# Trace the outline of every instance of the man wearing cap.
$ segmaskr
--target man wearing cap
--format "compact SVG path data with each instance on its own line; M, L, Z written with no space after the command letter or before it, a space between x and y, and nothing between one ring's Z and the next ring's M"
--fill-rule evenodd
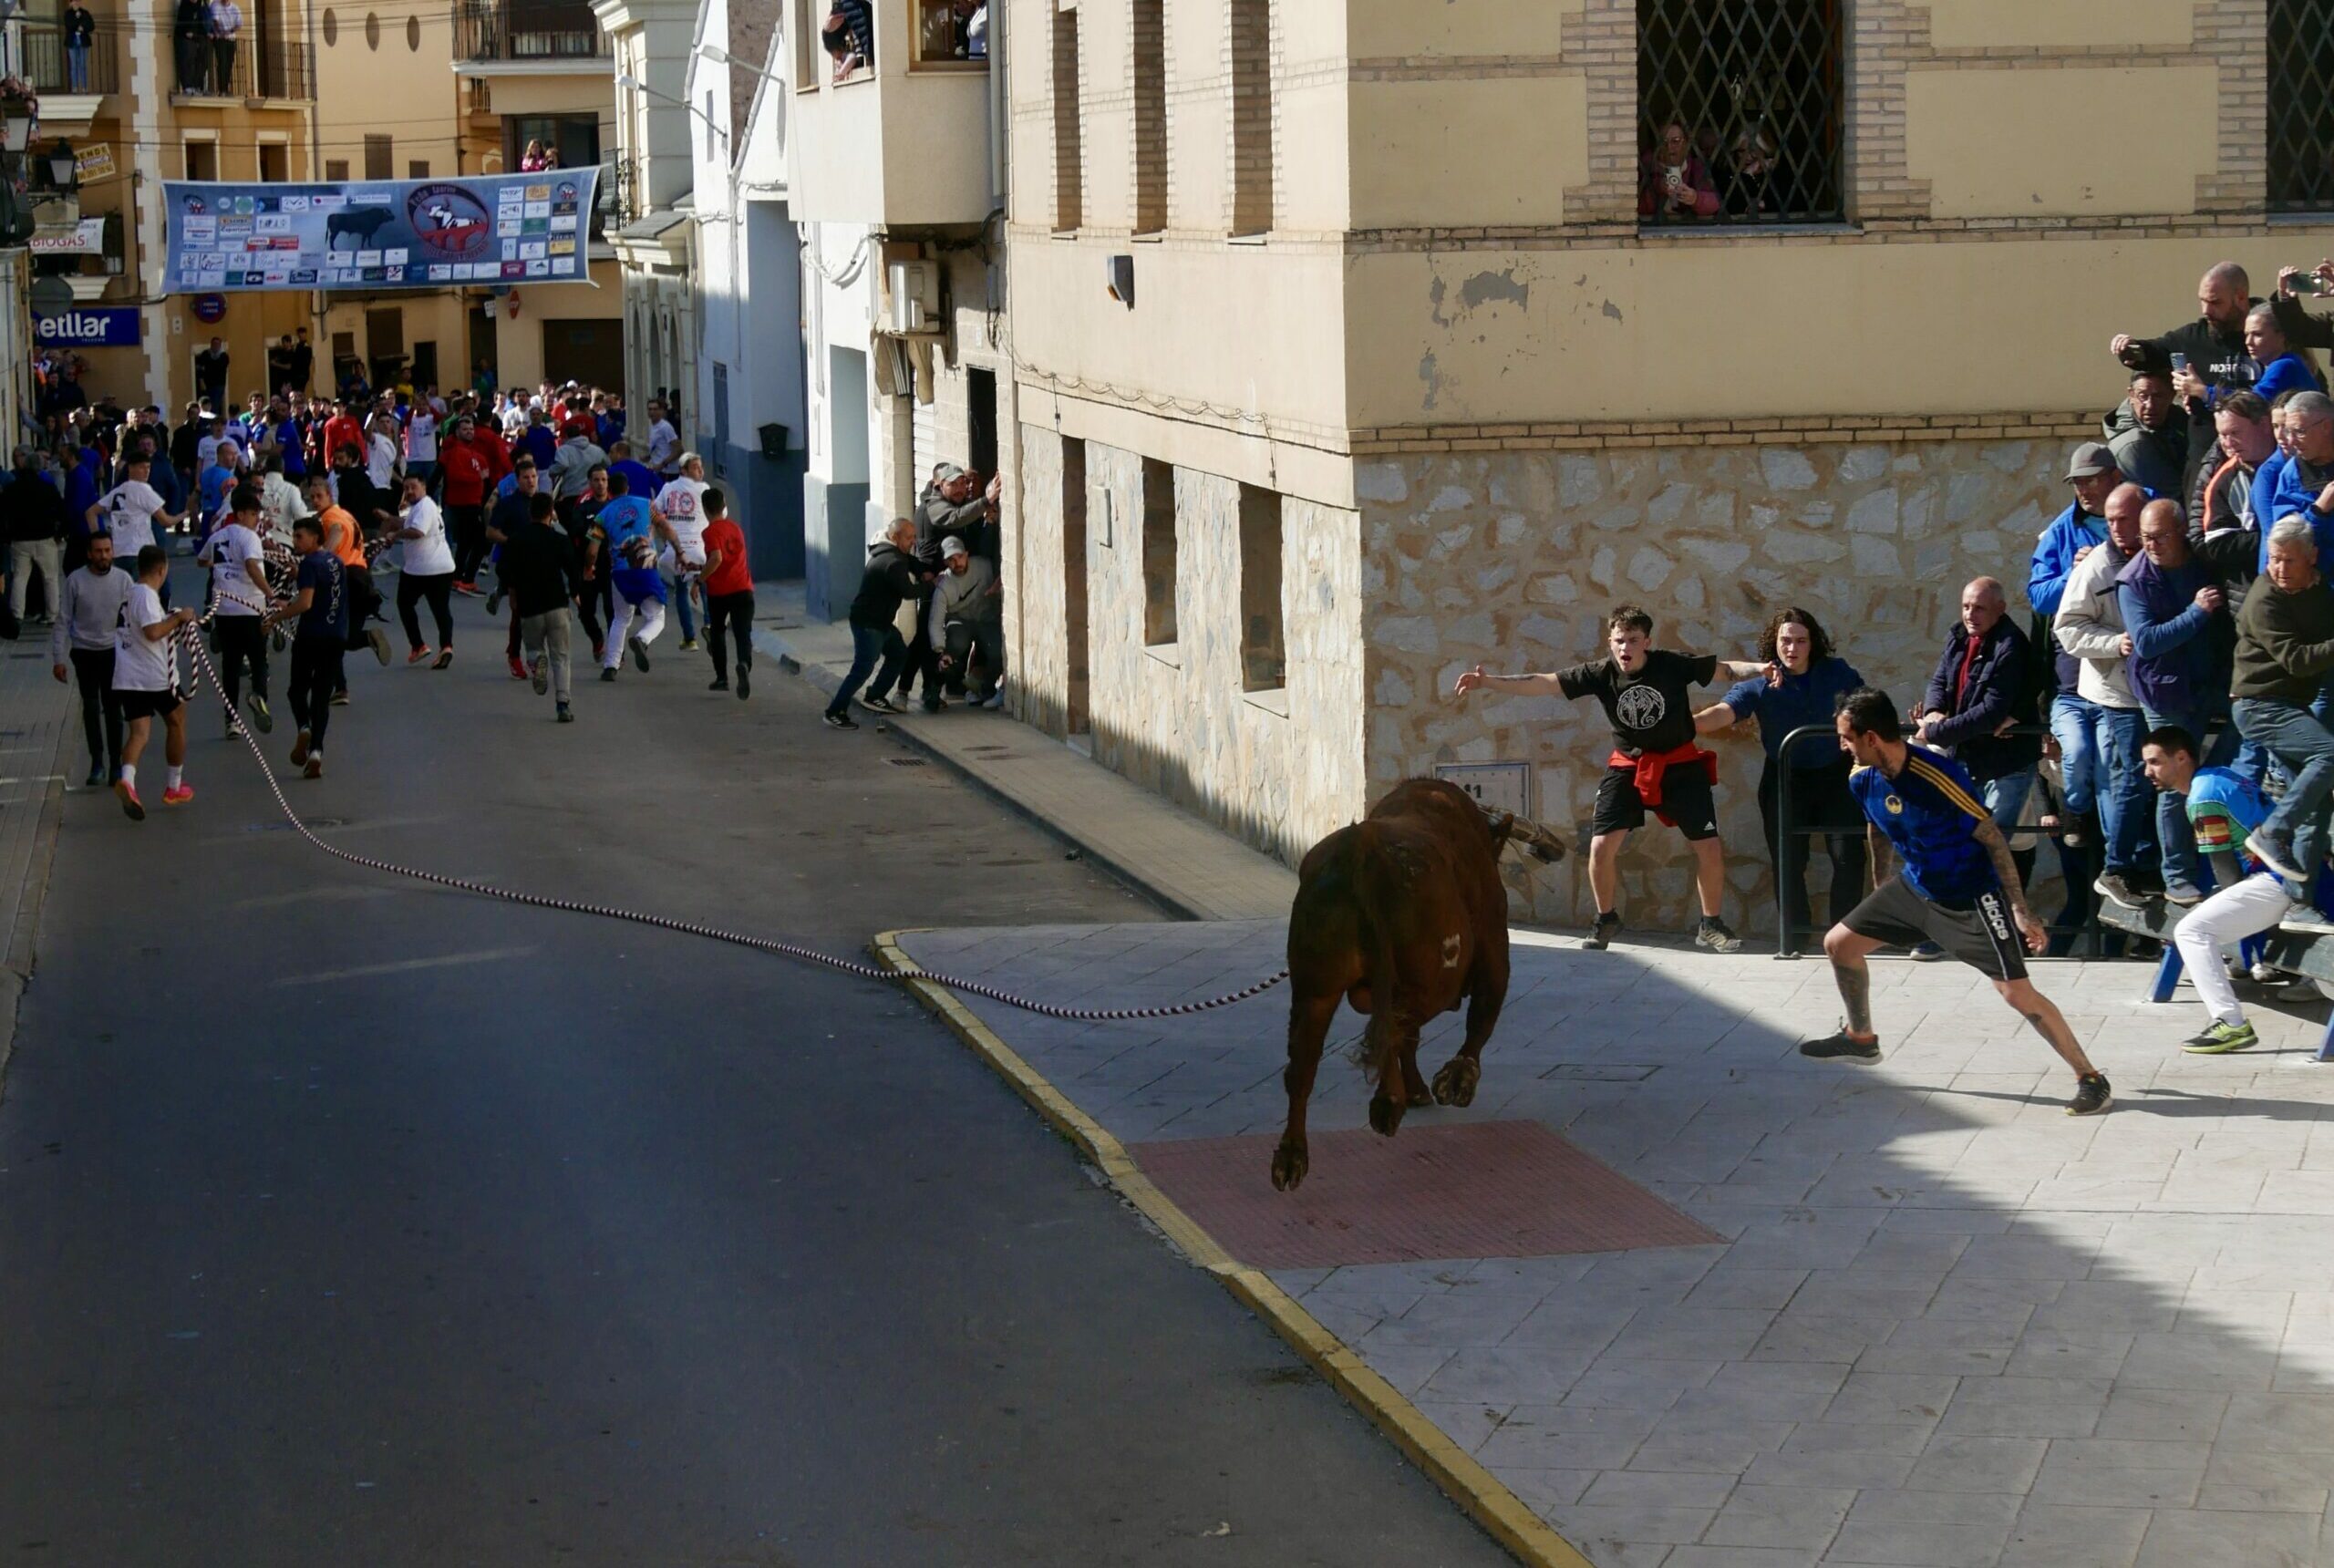
M966 672L976 654L982 667L978 684L973 688L972 700L978 706L994 708L1002 707L1001 677L1004 655L1001 612L1001 590L994 562L971 554L964 539L952 536L943 541L940 551L946 568L933 585L924 640L935 657L938 676L959 699L966 695ZM925 711L936 711L942 704L938 686L928 682L923 703Z
M965 542L972 554L995 558L992 521L995 514L994 500L981 491L979 476L952 463L939 462L919 499L916 519L918 532L914 553L921 565L936 579L945 567L944 542L952 537ZM910 651L909 668L900 688L904 699L921 680L927 711L939 706L938 655L929 638L918 634ZM917 624L921 629L931 621L934 588L927 584L916 600Z

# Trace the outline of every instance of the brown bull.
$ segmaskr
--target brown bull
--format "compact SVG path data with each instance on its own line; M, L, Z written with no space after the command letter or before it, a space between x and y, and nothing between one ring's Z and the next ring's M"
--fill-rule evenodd
M1304 859L1288 934L1291 1009L1285 1081L1290 1102L1288 1122L1270 1166L1275 1189L1297 1187L1308 1170L1305 1114L1327 1036L1341 1001L1369 1018L1363 1054L1378 1086L1368 1111L1372 1129L1391 1137L1410 1105L1472 1103L1479 1080L1481 1053L1502 1008L1510 977L1505 893L1496 858L1513 838L1546 861L1562 858L1564 844L1544 828L1500 811L1488 815L1465 790L1441 780L1410 779L1391 789L1360 823L1328 834ZM1426 1020L1457 1006L1468 1001L1465 1041L1428 1087L1415 1061L1420 1032Z

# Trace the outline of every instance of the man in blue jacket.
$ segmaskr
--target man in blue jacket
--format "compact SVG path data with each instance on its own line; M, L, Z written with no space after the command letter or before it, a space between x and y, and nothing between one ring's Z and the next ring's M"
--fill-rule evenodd
M2089 441L2074 449L2065 478L2074 493L2071 504L2043 531L2033 554L2028 591L2029 603L2042 631L2038 634L2052 660L2053 691L2047 717L2052 738L2060 749L2065 815L2075 822L2095 821L2102 776L2097 708L2077 692L2078 661L2060 649L2048 630L2062 602L2067 580L2076 564L2107 540L2106 499L2125 480L2106 445ZM2070 899L2082 909L2070 908L2067 917L2079 922L2088 913L2087 892L2095 872L2084 844L2061 839L2059 847L2062 865L2072 856L2086 862L2080 868L2065 865ZM2095 830L2075 836L2096 841Z
M2124 625L2133 645L2128 671L2150 732L2174 726L2194 737L2205 737L2211 723L2225 717L2234 645L2234 626L2222 589L2212 572L2190 549L2178 504L2163 499L2148 503L2141 514L2141 550L2117 576L2117 593ZM2166 901L2184 907L2202 902L2204 893L2195 842L2183 797L2159 792L2156 802L2157 830ZM2204 766L2224 768L2236 754L2238 736L2226 725L2205 748Z

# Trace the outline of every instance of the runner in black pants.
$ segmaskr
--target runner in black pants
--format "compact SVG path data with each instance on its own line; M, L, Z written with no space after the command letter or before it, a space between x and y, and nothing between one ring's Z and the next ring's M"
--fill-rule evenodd
M428 659L433 650L422 641L416 605L426 597L430 606L440 641L433 668L442 670L451 664L453 654L449 601L455 579L455 562L446 538L444 516L418 477L408 474L404 482L406 508L397 537L401 542L398 602L401 621L409 644L408 665Z
M312 515L300 518L294 524L294 548L301 557L294 599L269 615L271 624L296 620L292 644L288 699L299 733L289 758L311 780L323 776L325 738L330 717L332 695L341 674L348 630L345 566L324 544L322 521Z
M563 521L576 550L580 589L576 597L579 623L590 642L594 662L598 663L604 655L604 625L614 619L613 588L604 532L596 526L599 511L611 497L608 465L595 463L589 471L590 488L568 505L570 510Z
M67 660L78 690L86 738L91 759L88 786L106 785L118 774L123 748L123 714L112 685L115 663L114 640L134 578L113 564L111 536L101 531L88 536L83 565L63 579L61 609L52 629L53 674L58 681L67 680Z
M212 531L196 555L197 562L211 572L213 644L219 658L219 676L230 714L227 732L231 738L241 731L233 714L241 708L243 676L248 671L253 719L263 734L271 731L273 719L267 702L268 667L264 614L271 596L259 532L263 521L259 491L246 485L234 492L230 520Z
M703 575L707 604L707 640L716 676L708 689L719 692L729 689L724 632L735 642L738 697L747 699L750 692L752 621L755 603L746 545L739 527L726 515L726 498L720 490L708 488L698 500L705 521L704 545L707 554Z

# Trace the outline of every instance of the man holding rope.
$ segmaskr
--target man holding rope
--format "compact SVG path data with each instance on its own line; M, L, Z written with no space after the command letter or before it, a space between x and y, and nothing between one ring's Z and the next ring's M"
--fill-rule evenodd
M197 562L211 571L213 645L219 656L219 676L228 710L228 736L241 734L237 718L243 675L249 669L253 721L263 734L271 732L274 721L266 698L268 669L264 616L271 595L259 534L260 503L256 491L246 486L236 490L229 521L211 532L196 555Z
M160 545L149 542L138 552L136 579L122 609L122 623L116 634L113 683L127 727L120 771L113 788L128 817L141 822L147 814L136 789L136 767L148 741L153 718L161 717L166 727L165 754L168 771L163 804L173 806L191 801L194 792L182 781L186 742L184 699L178 686L175 634L199 619L192 609L165 610L159 591L169 576L170 556Z
M296 619L292 643L288 700L299 731L289 758L311 780L323 777L323 748L335 686L340 678L348 630L345 566L325 544L322 521L312 514L296 520L294 529L294 547L300 557L294 597L269 614L271 625Z

